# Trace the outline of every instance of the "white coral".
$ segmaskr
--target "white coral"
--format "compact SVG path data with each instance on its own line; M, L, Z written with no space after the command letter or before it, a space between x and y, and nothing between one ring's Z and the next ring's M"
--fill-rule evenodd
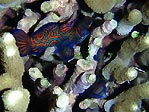
M34 81L38 78L44 78L42 74L38 68L30 68L29 70L29 74L32 80Z

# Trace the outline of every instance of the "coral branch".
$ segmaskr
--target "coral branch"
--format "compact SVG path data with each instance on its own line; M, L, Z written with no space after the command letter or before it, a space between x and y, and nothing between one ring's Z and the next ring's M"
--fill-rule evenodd
M24 66L23 61L20 57L18 49L16 45L15 44L15 40L13 36L9 33L4 33L2 37L1 39L0 37L0 49L4 50L3 51L3 59L2 59L4 63L4 67L6 72L2 74L1 73L0 80L1 84L0 85L0 90L2 90L6 88L21 87L22 87L22 76L24 72Z
M134 79L135 77L136 79L137 71L133 68L129 68L129 67L127 68L128 64L129 66L130 60L135 54L144 50L148 48L149 46L149 36L141 36L136 39L133 39L131 38L127 40L123 43L119 52L118 53L117 57L110 63L103 68L102 75L108 80L109 80L111 76L112 77L119 83L123 83L125 81L129 81Z
M137 85L133 87L125 92L122 93L118 96L117 97L116 103L113 108L114 110L114 112L119 112L120 109L121 111L122 112L132 112L140 110L139 107L139 103L142 99L146 99L149 98L149 88L148 90L149 86L149 83L145 83L143 84Z

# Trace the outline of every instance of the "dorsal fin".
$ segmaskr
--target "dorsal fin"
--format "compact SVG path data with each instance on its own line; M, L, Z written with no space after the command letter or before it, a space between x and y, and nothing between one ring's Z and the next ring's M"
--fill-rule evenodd
M76 19L73 19L75 20L65 23L67 24L62 24L60 27L60 31L64 33L65 33L71 29L74 25L76 21Z
M59 25L55 22L52 22L48 23L39 28L38 30L33 33L32 34L31 36L35 35L41 32L50 32L47 30L52 30L60 28L59 27Z
M78 19L78 18L80 14L81 13L77 11L75 12L74 12L72 16L70 18L66 23L67 24L62 24L60 27L60 31L64 33L65 33L71 29L74 25Z

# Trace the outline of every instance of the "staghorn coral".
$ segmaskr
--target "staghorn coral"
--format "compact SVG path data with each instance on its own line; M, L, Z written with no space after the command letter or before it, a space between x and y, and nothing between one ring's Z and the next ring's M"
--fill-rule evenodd
M142 11L143 19L142 24L147 25L149 25L149 6L148 8L149 4L149 1L148 1L142 6L142 10L140 11Z
M77 0L69 0L71 1L65 0L52 0L50 1L46 1L42 3L40 9L41 7L41 10L45 13L52 12L56 13L55 12L60 16L59 18L61 19L61 23L62 22L66 20L72 16L73 15L74 15L73 20L76 16L76 14L78 9L78 5L76 1Z
M123 20L122 18L118 24L118 27L116 29L118 34L121 35L127 35L131 32L134 27L135 26L141 22L142 20L142 15L141 11L137 10L138 9L134 9L130 11L128 15L128 17L124 17Z
M1 4L6 4L14 2L23 2L30 3L35 1L37 0L1 0L0 3Z
M54 54L57 48L51 47L47 48L44 53L39 56L29 55L27 57L23 57L25 66L25 76L23 78L23 86L32 92L31 101L28 110L26 106L21 108L20 104L15 104L19 109L15 110L20 112L27 111L32 112L42 111L59 112L72 112L70 111L78 112L82 111L81 109L86 109L85 112L97 112L102 111L104 103L105 103L105 107L108 105L113 105L113 111L123 112L140 111L140 108L145 108L138 96L144 95L145 90L137 90L148 86L139 85L148 81L148 52L143 49L148 49L146 45L143 41L145 36L141 35L146 33L148 22L148 1L142 0L144 1L120 0L80 0L55 0L45 1L39 0L34 3L29 3L37 0L26 0L27 4L23 2L15 3L11 3L15 0L12 0L10 4L0 4L0 8L9 7L13 7L15 14L12 18L10 11L8 15L7 10L0 10L1 14L0 17L0 33L18 28L25 31L29 36L40 27L50 22L54 22L59 25L76 20L74 26L81 25L79 26L88 25L88 20L79 22L85 16L89 16L94 22L88 26L91 36L84 41L78 44L74 48L74 60L67 62L65 62ZM14 61L12 58L16 52L19 54L17 50L13 49L11 42L11 35L9 37L10 44L7 44L7 49L2 37L0 44L0 63L4 69L0 72L3 77L7 75L9 66L13 63L18 64L19 68L16 64L11 71L19 69L20 71L24 68L18 69L22 66L22 62L18 59ZM16 90L22 85L21 76L17 77L17 82L14 77L9 79L9 85L13 84L12 86L6 86L0 91L2 92L10 88L8 92ZM119 95L123 90L123 85L125 90L133 85L136 90L131 89L132 92L122 92L123 96ZM92 11L85 7L83 1L89 1L88 6L94 11ZM117 26L117 21L122 34L121 36L115 29ZM106 102L112 95L117 95L116 98ZM89 99L96 93L98 99ZM58 84L61 88L61 90L55 90ZM141 51L135 60L134 56L137 53ZM89 6L94 3L95 5L95 9ZM29 74L32 81L25 77ZM10 59L8 64L4 58L6 59L6 57ZM18 83L18 87L14 88L14 83ZM107 89L101 92L103 86ZM133 38L126 37L126 35L131 35ZM130 99L132 96L139 100ZM67 30L68 26L67 26L61 30ZM12 111L5 107L5 111ZM111 111L107 107L104 111ZM91 86L95 79L96 75L96 82ZM117 52L117 57L113 60L112 60L115 56ZM106 75L102 78L102 72ZM19 101L23 104L26 104L21 100ZM31 13L31 10L38 13ZM90 86L92 87L87 90L85 90ZM142 102L148 104L147 98L146 102ZM52 2L49 6L48 2ZM136 62L138 58L140 62ZM99 9L98 12L94 10ZM132 29L135 31L131 33ZM123 83L127 81L130 83ZM120 51L117 50L121 47ZM35 24L30 24L33 23L38 22ZM53 32L54 35L57 32ZM146 42L148 44L148 38ZM138 85L138 88L134 85ZM82 108L78 108L79 105ZM39 13L41 17L38 16ZM21 18L25 19L20 20ZM26 108L22 111L23 108ZM104 81L105 86L103 84Z
M22 4L27 3L31 3L36 1L38 0L1 0L0 3L0 10L3 9L1 10L8 8L14 8L12 9L16 10L20 9Z
M5 109L6 109L11 112L26 112L29 102L30 95L27 89L19 88L15 88L17 89L12 89L4 92L2 96L2 99L4 103Z
M108 36L117 26L117 21L113 19L109 20L108 20L103 23L102 26L100 26L94 29L91 35L89 42L88 49L89 47L88 51L89 49L89 54L87 58L89 61L90 59L93 60L93 56L96 55L99 49L99 48L107 46L108 44L112 42L112 39L105 37Z
M29 70L29 74L32 80L34 81L39 78L44 78L42 74L39 69L35 67L36 68L30 68Z
M126 1L127 0L116 0L115 6L114 7L118 8L123 6Z
M40 18L40 14L36 13L29 9L26 9L25 11L25 15L18 23L17 29L18 27L18 29L22 29L24 32L28 33L30 28L35 24L36 24L36 23L39 19Z
M135 58L138 65L143 66L149 66L149 49L147 49L142 52L136 55Z
M87 72L83 73L83 74L79 80L75 82L76 83L72 85L73 93L75 94L82 93L92 85L96 80L96 75L95 74L91 74Z
M62 63L63 64L57 64L57 66L53 69L53 73L55 81L55 85L59 85L63 82L66 75L66 73L68 70L67 66Z
M128 17L129 18L127 18L130 23L130 24L134 25L139 24L142 20L142 14L139 10L135 9L131 11L130 10Z
M49 112L72 112L72 109L70 103L70 98L69 94L68 94L64 92L63 91L60 87L56 86L53 88L53 94L56 94L58 97L56 103L56 107L53 109L51 109L53 110Z
M37 30L45 24L49 23L50 22L57 22L61 20L63 18L61 17L60 17L54 13L52 12L51 12L48 14L47 15L44 19L40 21L38 25L36 27L34 31L36 31Z
M2 37L1 39L0 37L0 48L3 49L3 59L4 65L3 65L5 69L5 73L1 74L0 79L1 84L0 86L0 90L2 90L6 88L22 87L22 76L24 72L24 68L23 61L20 57L18 49L16 45L15 44L15 40L13 36L9 33L4 33Z
M136 72L135 68L128 67L130 62L130 60L135 54L144 50L148 48L149 48L149 36L141 36L135 39L131 38L130 38L123 43L120 50L117 55L118 56L107 65L103 68L102 73L102 74L108 81L110 78L114 78L118 83L122 83L126 81L130 81L137 77L137 70ZM131 72L128 71L130 70Z
M65 91L70 92L71 91L72 93L72 86L80 75L85 72L88 72L88 75L94 76L95 71L97 64L97 62L93 60L91 60L79 59L76 64L75 66L75 70L74 70L73 74L69 80L66 84L65 87Z
M3 57L2 55L1 59L3 61L3 65L5 69L5 72L1 74L0 79L1 83L0 87L0 91L2 91L9 88L10 90L4 92L2 98L4 103L5 109L7 109L12 112L20 112L18 111L24 112L26 111L29 103L29 98L30 96L28 90L24 89L23 90L22 82L22 78L24 71L24 66L23 61L20 57L18 49L15 43L15 40L13 36L9 33L4 33L2 37L0 39L0 49L4 50L2 52ZM19 93L20 97L18 96L13 96ZM22 102L21 106L20 103L20 102ZM17 99L18 98L20 99Z
M141 111L140 108L140 101L143 99L148 99L149 97L149 84L147 81L146 83L140 84L133 87L129 89L125 92L123 92L119 95L116 98L116 103L114 104L113 111L115 112L119 112L120 109L121 111L122 112L137 112Z
M116 0L103 0L105 1L101 0L84 0L85 2L88 6L89 7L95 12L98 13L105 13L111 10L114 6L116 2Z

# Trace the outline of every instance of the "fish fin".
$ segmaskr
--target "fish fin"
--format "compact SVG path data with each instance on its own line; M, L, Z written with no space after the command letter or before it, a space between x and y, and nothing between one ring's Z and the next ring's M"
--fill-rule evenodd
M40 28L30 35L32 37L35 35L37 35L42 32L45 32L43 33L48 32L51 30L58 29L59 29L59 25L55 22L50 22L46 24L40 27Z
M77 44L79 44L83 42L86 38L87 37L91 34L90 33L87 29L81 28L77 28L77 31L79 34L80 39L78 40Z
M64 33L68 31L73 27L74 23L73 22L69 22L69 23L61 25L60 27L60 31Z
M65 33L71 29L74 25L75 24L77 19L73 19L75 20L65 23L67 24L62 24L60 27L60 31L64 33Z
M12 33L15 38L17 47L18 47L19 51L21 56L25 56L29 54L30 48L30 43L29 45L30 40L29 42L29 37L24 31L19 29L16 29L12 31Z

